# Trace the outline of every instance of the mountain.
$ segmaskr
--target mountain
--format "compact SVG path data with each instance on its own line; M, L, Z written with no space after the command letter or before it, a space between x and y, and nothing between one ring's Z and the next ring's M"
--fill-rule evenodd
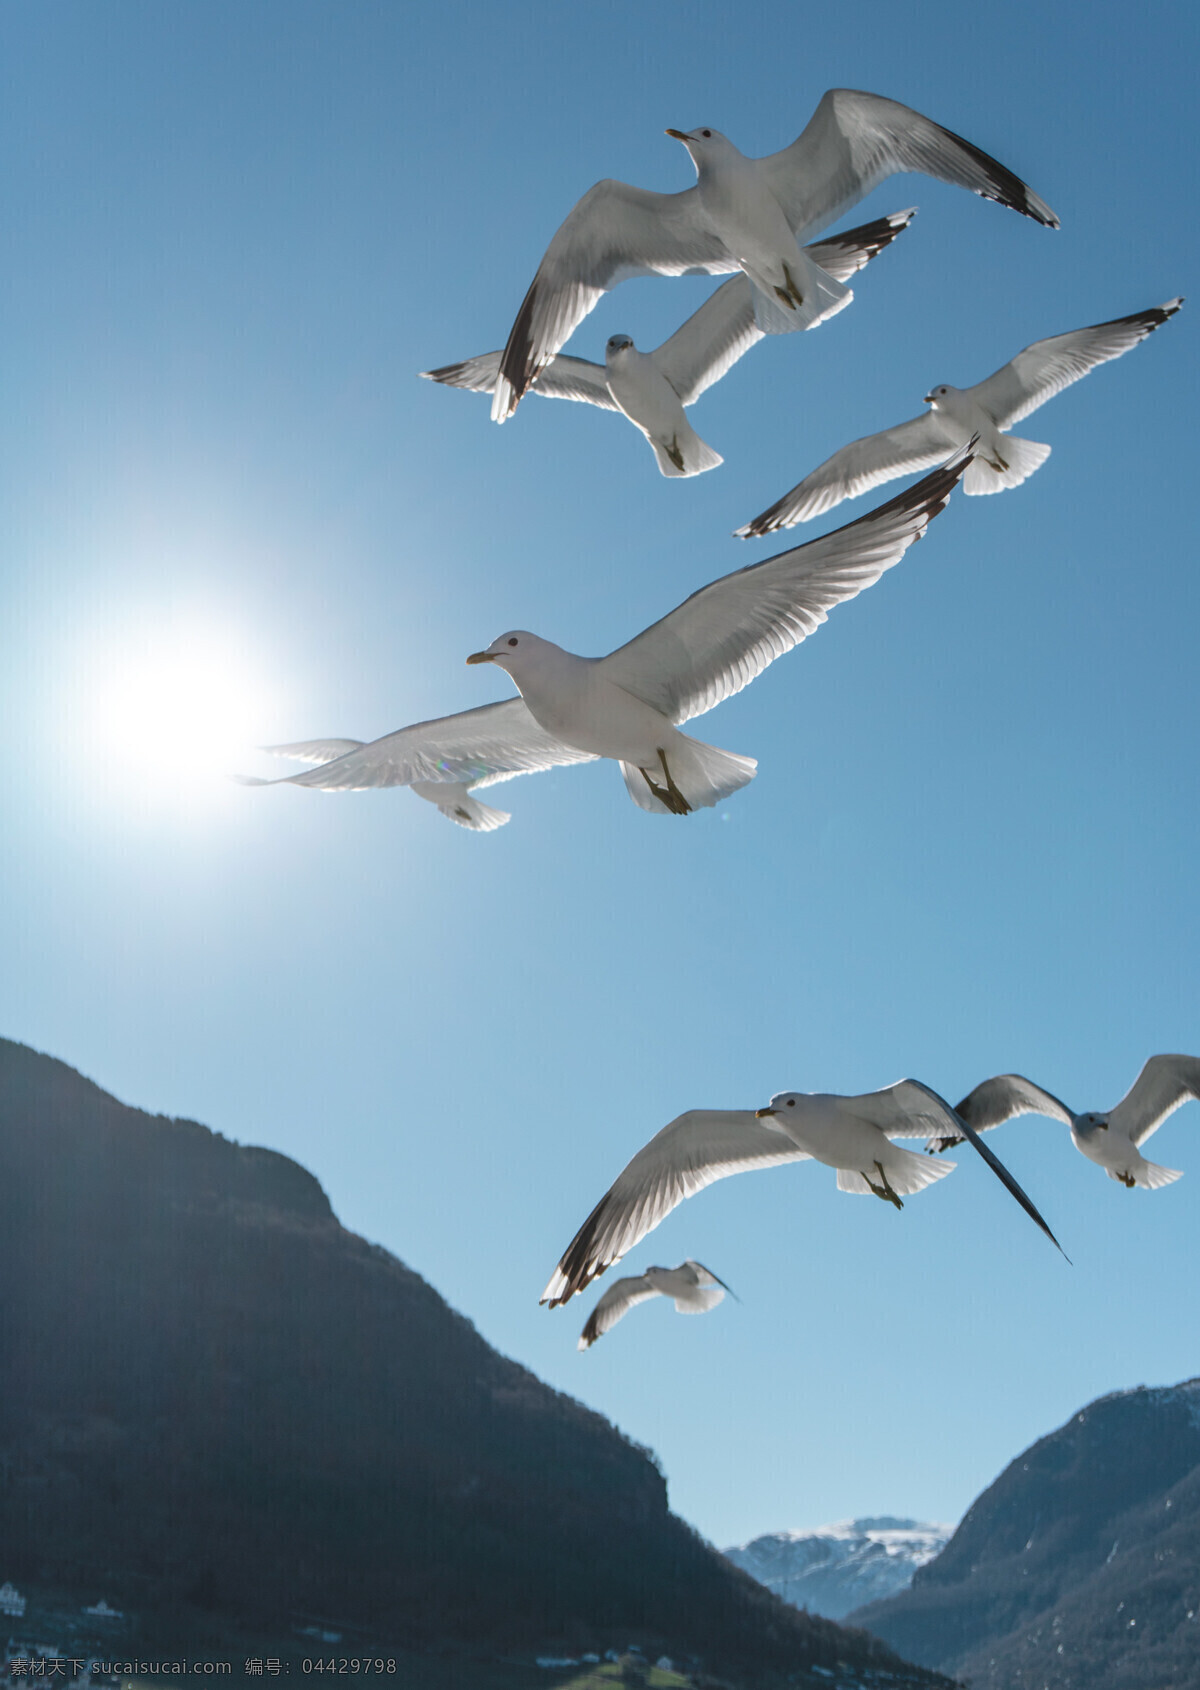
M176 1650L218 1623L280 1635L314 1624L371 1645L570 1654L639 1642L650 1656L696 1657L739 1683L934 1685L942 1679L904 1665L878 1641L799 1614L753 1584L669 1512L665 1481L652 1458L596 1415L498 1354L413 1271L339 1225L317 1180L283 1155L235 1144L195 1122L150 1115L123 1105L59 1061L0 1040L0 1581L106 1598Z
M789 1604L837 1620L861 1605L893 1595L910 1585L915 1571L935 1556L950 1538L952 1527L884 1516L838 1522L806 1532L782 1532L762 1535L744 1545L724 1550L725 1556Z
M1200 1378L1173 1387L1129 1390L1099 1398L1018 1457L976 1501L941 1554L916 1573L910 1591L856 1610L851 1616L908 1656L970 1681L973 1690L1194 1690L1200 1683Z

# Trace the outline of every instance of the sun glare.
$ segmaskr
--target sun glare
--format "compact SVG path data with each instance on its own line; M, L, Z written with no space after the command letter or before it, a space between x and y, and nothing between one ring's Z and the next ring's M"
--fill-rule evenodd
M268 691L238 641L205 632L174 629L151 641L140 640L95 675L88 702L95 753L110 773L136 777L146 794L187 791L197 798L229 789L228 776L246 762L249 747L260 737L268 712Z

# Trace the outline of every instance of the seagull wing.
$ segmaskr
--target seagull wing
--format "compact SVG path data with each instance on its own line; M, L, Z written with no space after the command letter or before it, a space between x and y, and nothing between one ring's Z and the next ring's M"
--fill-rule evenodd
M241 776L244 785L290 784L339 791L410 785L416 781L461 781L472 787L488 786L521 774L557 766L594 760L591 755L561 743L538 724L519 697L403 728L302 773L271 781Z
M645 1275L621 1278L611 1285L598 1301L582 1330L577 1346L578 1350L586 1350L617 1323L634 1306L662 1294L648 1283Z
M726 576L699 590L671 613L601 661L604 675L678 724L703 713L747 685L773 661L797 645L825 621L830 610L876 582L885 570L895 565L943 507L972 457L969 446L938 470L886 504L833 533Z
M743 274L723 284L652 356L686 407L723 375L764 333L756 326L751 285ZM837 280L845 282L888 245L910 223L916 208L876 220L808 247L809 257ZM534 389L542 387L542 377Z
M1135 1145L1140 1145L1179 1107L1190 1099L1200 1099L1200 1057L1176 1054L1162 1054L1149 1058L1131 1089L1108 1115L1109 1126L1127 1134Z
M619 410L609 391L604 367L590 361L561 355L553 358L532 384L531 391L542 396L585 402L611 410ZM496 351L420 374L424 377L448 385L480 392L493 393L497 382L502 352Z
M734 532L740 538L758 537L808 520L876 486L909 473L926 470L944 461L956 444L936 411L930 411L902 424L847 444L763 512Z
M278 745L263 746L259 749L269 754L310 764L324 764L361 748L365 742L352 739L330 738Z
M840 89L826 91L808 125L792 145L760 161L772 192L784 210L797 237L824 228L891 174L912 170L969 189L1056 229L1059 221L1044 201L1011 171L970 142L899 102L866 92Z
M694 1111L678 1116L635 1155L582 1226L561 1259L540 1300L556 1307L625 1255L679 1203L720 1179L742 1172L809 1158L780 1129L749 1111Z
M891 214L809 244L806 249L810 258L835 279L845 283L890 244L911 222L917 213L917 207L911 207L902 212Z
M1042 1114L1070 1126L1073 1119L1071 1111L1056 1097L1023 1076L1014 1074L1005 1074L988 1079L974 1088L956 1107L955 1113L978 1132L987 1131L1014 1117L1028 1113ZM940 1151L961 1142L965 1135L960 1131L956 1135L943 1137L929 1143L928 1149Z
M932 1089L914 1079L905 1079L879 1092L844 1100L844 1105L849 1111L873 1122L889 1137L925 1137L931 1139L947 1133L957 1133L956 1143L967 1138L1003 1184L1055 1246L1061 1250L1061 1246L1036 1207L1003 1163L983 1142L977 1130Z
M1126 317L1072 331L1035 342L970 391L1000 428L1008 429L1097 366L1118 357L1138 344L1182 307L1182 297Z
M904 1079L876 1092L841 1099L843 1109L858 1118L870 1121L890 1139L918 1138L928 1140L958 1129L955 1114L941 1097L919 1082ZM959 1131L959 1140L965 1136Z
M624 279L649 274L728 273L740 268L704 215L696 187L674 194L661 194L609 179L599 182L577 203L550 243L517 316L503 354L493 400L492 418L501 423L512 413L529 386L603 294Z
M724 282L673 335L651 355L686 407L728 371L764 334L755 324L752 286L743 274Z

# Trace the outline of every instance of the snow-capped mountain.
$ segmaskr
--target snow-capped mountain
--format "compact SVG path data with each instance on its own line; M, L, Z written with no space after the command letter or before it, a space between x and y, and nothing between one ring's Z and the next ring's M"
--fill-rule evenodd
M937 1555L953 1533L953 1526L884 1516L837 1522L808 1531L765 1534L744 1545L724 1550L725 1556L788 1603L836 1620L861 1605L907 1589L916 1570Z

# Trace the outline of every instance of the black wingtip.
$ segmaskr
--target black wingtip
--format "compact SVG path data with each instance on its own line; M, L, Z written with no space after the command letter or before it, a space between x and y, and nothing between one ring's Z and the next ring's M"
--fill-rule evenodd
M417 372L420 378L446 383L452 383L467 367L464 361L427 371Z
M597 1235L608 1205L607 1192L581 1227L560 1260L557 1271L563 1278L564 1288L558 1297L542 1300L552 1308L562 1305L606 1271L607 1264L592 1265L591 1260Z
M844 526L848 529L862 523L873 522L892 513L925 513L926 524L944 509L952 493L973 460L979 436L973 436L966 446L960 448L942 465L891 499Z
M538 283L536 276L522 303L507 341L500 364L493 410L493 419L502 422L515 411L537 372L534 363L532 326ZM507 402L500 408L500 395L506 383L508 391Z
M781 499L751 521L733 532L734 537L745 539L761 537L776 531L773 519L778 515L784 503Z
M1054 1245L1069 1265L1073 1264L1036 1206L1000 1159L983 1141L980 1135L962 1117L957 1116L965 1139L970 1141L980 1155L1043 1233Z
M1042 225L1054 229L1060 228L1060 220L1052 210L1026 183L1000 162L970 141L941 125L937 125L941 132L965 151L983 170L988 180L987 186L973 190L983 197L993 200L1028 217Z
M1114 325L1125 325L1142 328L1147 336L1180 310L1185 301L1185 296L1179 296L1160 306L1149 308L1112 321ZM1095 325L1101 327L1107 325Z

